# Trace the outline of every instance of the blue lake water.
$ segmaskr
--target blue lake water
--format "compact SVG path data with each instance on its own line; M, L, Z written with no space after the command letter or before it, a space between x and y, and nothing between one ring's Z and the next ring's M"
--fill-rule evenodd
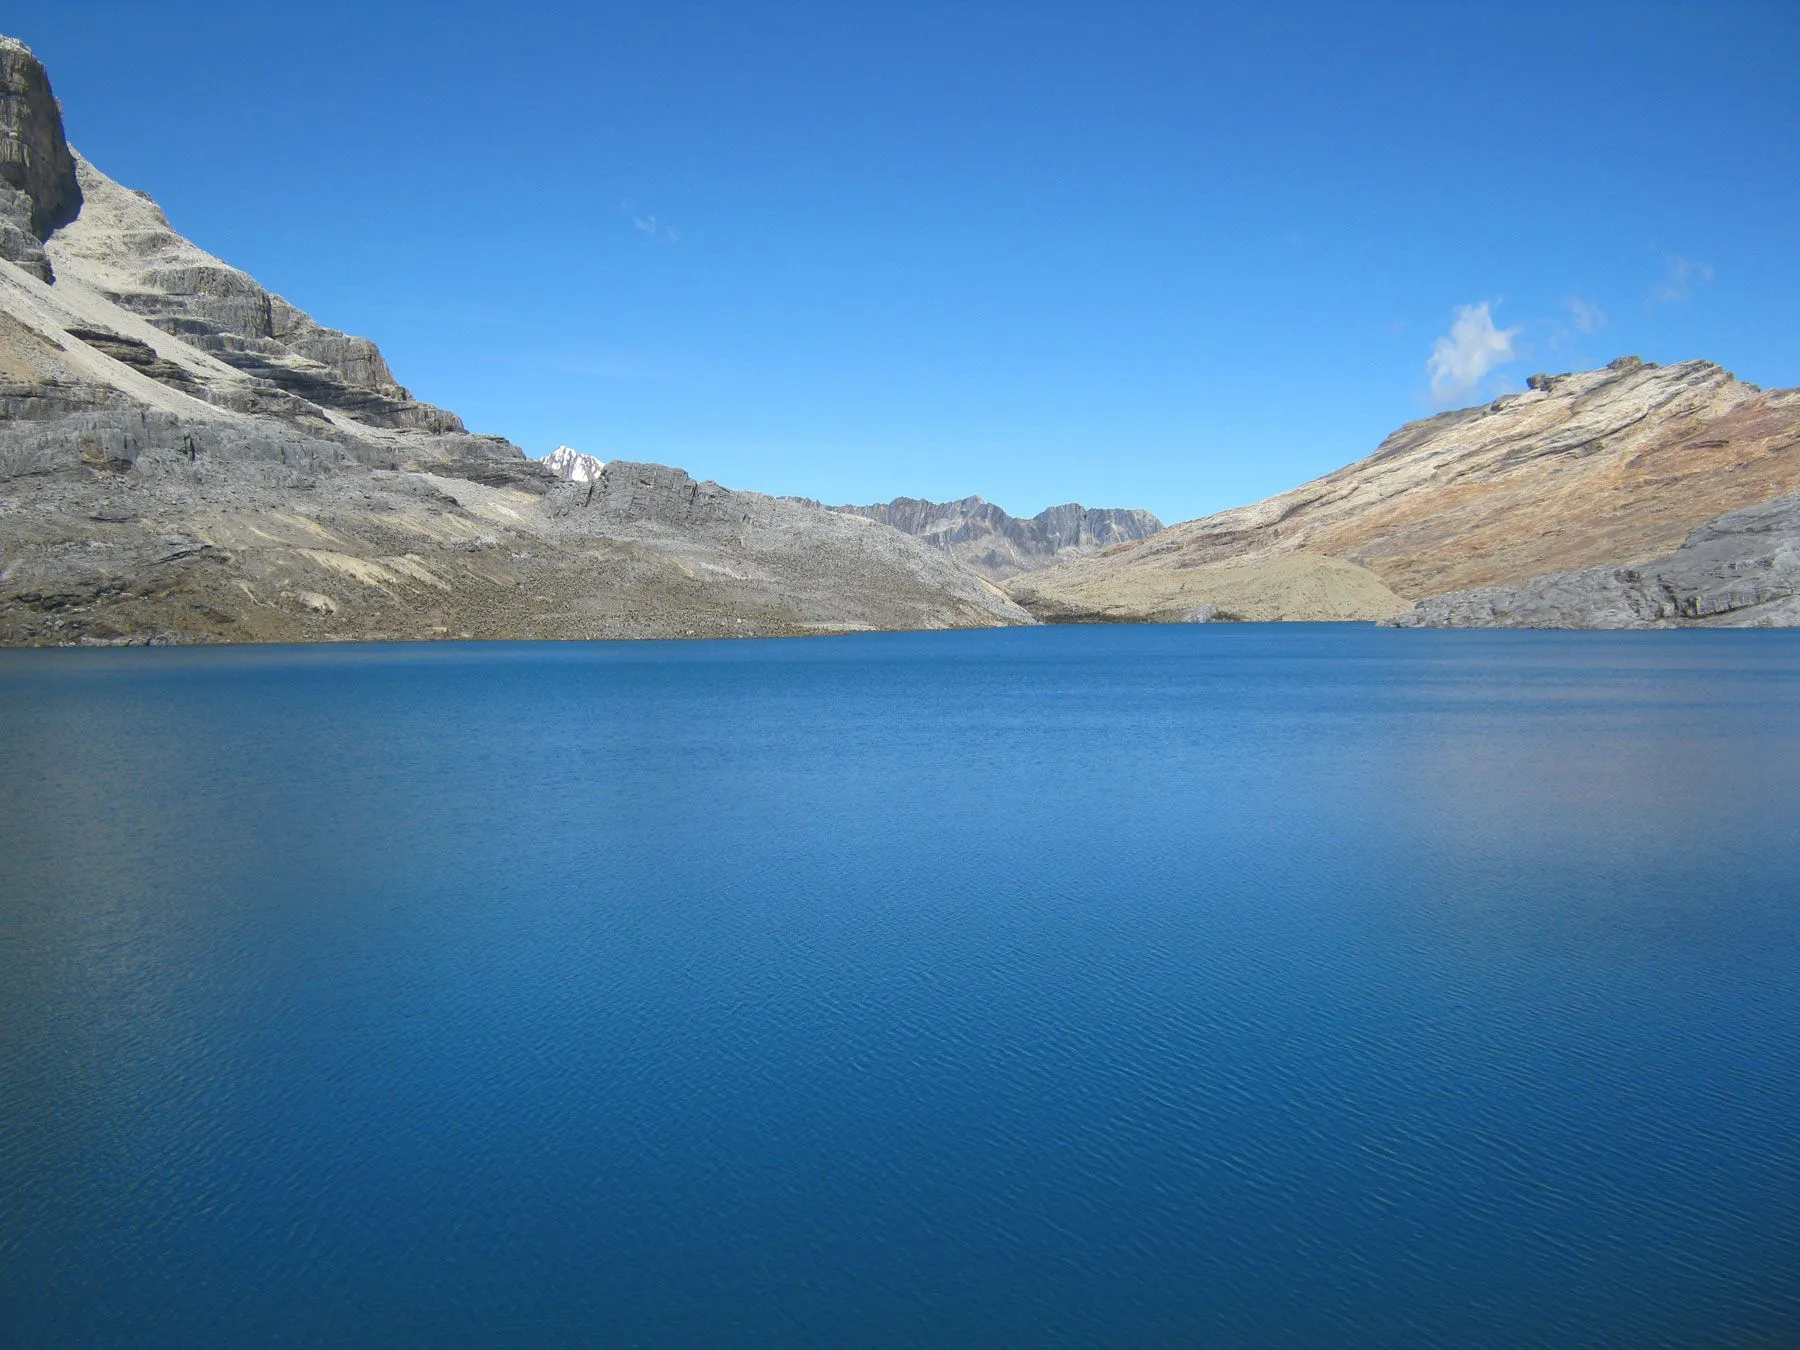
M765 642L0 653L0 1343L16 1346L1768 1346L1800 1344L1800 633L1533 634L1226 626L1020 630Z

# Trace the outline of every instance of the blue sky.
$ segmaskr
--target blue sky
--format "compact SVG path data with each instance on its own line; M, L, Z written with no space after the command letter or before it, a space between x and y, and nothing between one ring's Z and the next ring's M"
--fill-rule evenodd
M1762 385L1800 385L1799 4L1366 4L754 3L587 5L64 3L8 7L0 23L47 61L75 144L114 178L155 195L177 227L331 325L374 337L412 390L541 455L562 441L600 455L670 462L732 486L845 501L979 493L1020 514L1063 500L1149 508L1170 521L1258 498L1362 456L1403 421L1521 387L1528 373L1587 368L1629 351L1664 363L1705 356Z

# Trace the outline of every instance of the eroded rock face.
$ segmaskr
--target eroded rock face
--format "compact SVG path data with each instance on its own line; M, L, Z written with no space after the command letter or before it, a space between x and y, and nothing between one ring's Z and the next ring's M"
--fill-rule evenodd
M1521 586L1476 588L1429 598L1388 622L1397 627L1649 628L1686 626L1735 627L1800 625L1800 492L1724 515L1698 528L1670 555L1630 567L1590 569L1535 578Z
M995 582L1116 544L1145 538L1163 527L1153 514L1143 510L1086 508L1074 503L1051 507L1029 519L1016 518L977 495L944 504L904 497L885 504L835 508L885 523L944 551L966 567Z
M251 378L333 414L373 427L446 433L465 430L456 415L417 400L397 382L377 346L369 340L328 329L242 272L192 244L172 228L162 210L147 195L120 186L78 155L73 158L82 198L81 211L49 238L45 250L60 276L77 280L162 331Z
M373 427L441 433L463 432L457 416L411 398L371 341L326 328L249 277L181 237L149 196L120 186L72 151L64 137L61 113L43 66L22 43L0 36L0 255L43 283L69 279L248 379L218 378L226 373L163 357L158 345L92 312L66 326L82 341L204 401L239 411L268 412L325 425L338 418Z
M1259 595L1265 617L1381 619L1433 594L1485 586L1516 586L1549 573L1633 564L1668 554L1690 532L1714 517L1800 488L1800 390L1764 392L1706 361L1658 367L1629 356L1597 371L1533 377L1529 391L1403 426L1363 461L1265 501L1172 527L1149 539L1014 579L1008 592L1040 617L1154 618L1200 604L1230 605L1220 588ZM1319 558L1360 572L1356 585L1336 588L1351 610L1335 614L1284 600L1283 575L1304 564L1309 576L1321 577Z
M53 270L42 243L54 230L74 219L83 203L72 156L64 136L61 113L43 66L23 43L0 36L0 258L18 264L45 282L53 279Z

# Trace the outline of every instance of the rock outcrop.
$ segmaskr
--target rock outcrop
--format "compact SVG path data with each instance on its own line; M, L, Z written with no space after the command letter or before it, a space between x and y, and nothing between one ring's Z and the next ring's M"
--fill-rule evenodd
M469 434L455 415L412 398L371 341L331 330L177 234L151 199L115 183L67 148L44 70L20 44L0 39L0 334L0 644L474 638L568 638L809 633L882 628L981 626L1032 621L996 589L904 533L810 505L733 492L673 470L569 455L555 464L530 459L503 438Z
M1055 620L1178 620L1210 606L1217 616L1272 619L1381 619L1446 591L1522 585L1537 576L1600 567L1628 567L1671 553L1689 533L1715 517L1800 488L1800 390L1764 391L1705 361L1658 367L1628 356L1597 372L1533 377L1526 392L1409 424L1393 434L1369 458L1268 500L1169 528L1155 536L1013 579L1007 591L1041 618Z
M1087 508L1074 503L1051 507L1028 519L1016 518L977 495L941 504L905 497L880 505L839 507L835 509L883 522L943 551L971 570L996 582L1113 545L1145 538L1162 528L1155 516L1144 510Z
M1412 611L1385 621L1396 627L1447 627L1619 628L1800 626L1800 492L1724 515L1696 530L1672 554L1634 566L1545 575L1518 587L1488 587L1448 593L1419 602Z
M25 268L42 280L52 280L53 272L42 245L51 232L75 218L82 201L71 152L65 140L60 109L43 66L24 43L0 35L0 258Z

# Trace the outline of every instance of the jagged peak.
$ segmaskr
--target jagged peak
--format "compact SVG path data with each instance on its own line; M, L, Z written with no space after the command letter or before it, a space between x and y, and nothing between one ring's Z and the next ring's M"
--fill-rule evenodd
M1083 507L1079 502L1050 507L1029 518L1015 517L976 494L949 503L902 497L877 505L837 507L833 509L874 520L931 543L989 580L998 581L1072 555L1090 553L1113 544L1138 540L1162 528L1153 514L1140 510Z

